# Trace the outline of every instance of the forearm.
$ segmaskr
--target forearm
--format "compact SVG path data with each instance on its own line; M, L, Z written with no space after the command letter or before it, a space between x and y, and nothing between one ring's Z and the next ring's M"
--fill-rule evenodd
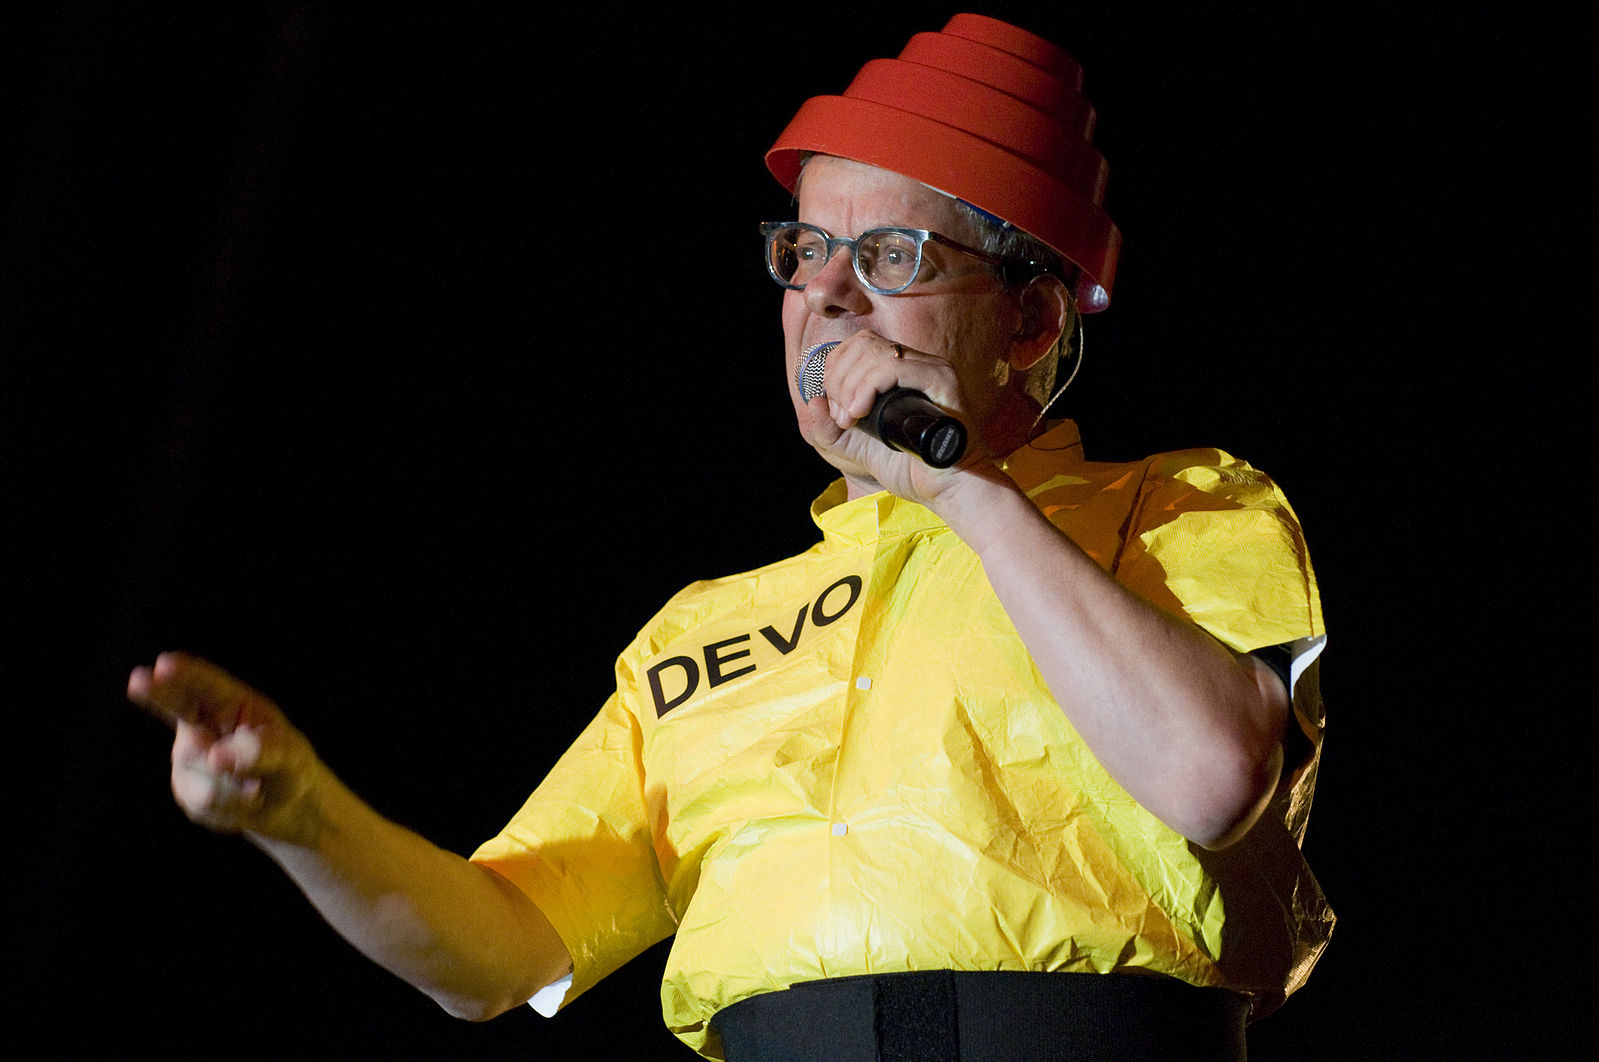
M1124 588L1044 518L1010 481L997 474L964 479L958 492L939 497L939 512L979 555L988 579L1059 704L1101 764L1142 806L1188 838L1210 846L1224 845L1248 828L1275 787L1288 702L1279 681L1248 658L1240 658L1197 627L1159 611Z
M570 969L570 960L561 941L537 907L505 879L380 816L319 764L290 840L246 831L246 836L279 864L332 926L361 952L424 992L455 1016L481 1021L516 1006Z

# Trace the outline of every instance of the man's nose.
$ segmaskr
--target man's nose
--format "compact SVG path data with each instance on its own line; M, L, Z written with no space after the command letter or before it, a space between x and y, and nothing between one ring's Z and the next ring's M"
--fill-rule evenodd
M855 273L852 253L848 247L840 247L831 256L820 271L806 283L803 294L809 311L820 316L834 317L846 314L863 314L871 310L870 294Z

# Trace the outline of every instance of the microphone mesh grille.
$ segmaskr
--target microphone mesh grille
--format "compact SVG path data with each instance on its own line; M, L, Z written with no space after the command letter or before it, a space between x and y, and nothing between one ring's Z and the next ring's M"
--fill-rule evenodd
M815 397L825 394L824 379L827 356L839 343L828 342L819 345L803 353L796 369L796 386L802 398L807 401Z

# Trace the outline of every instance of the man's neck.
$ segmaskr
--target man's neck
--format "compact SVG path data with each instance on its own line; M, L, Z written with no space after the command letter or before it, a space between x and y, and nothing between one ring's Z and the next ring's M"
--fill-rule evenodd
M859 477L846 474L844 478L846 485L846 501L853 501L881 491L883 487L870 477L864 476Z

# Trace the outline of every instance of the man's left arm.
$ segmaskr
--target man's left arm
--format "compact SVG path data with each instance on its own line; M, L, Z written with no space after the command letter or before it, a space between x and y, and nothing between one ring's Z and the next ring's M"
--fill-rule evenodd
M1236 654L1197 626L1164 613L1124 587L1046 519L1011 481L995 469L972 470L950 480L930 504L977 553L992 587L1068 719L1107 771L1148 811L1192 841L1211 848L1225 847L1246 833L1273 794L1281 773L1289 700L1283 682L1269 666L1248 654Z

